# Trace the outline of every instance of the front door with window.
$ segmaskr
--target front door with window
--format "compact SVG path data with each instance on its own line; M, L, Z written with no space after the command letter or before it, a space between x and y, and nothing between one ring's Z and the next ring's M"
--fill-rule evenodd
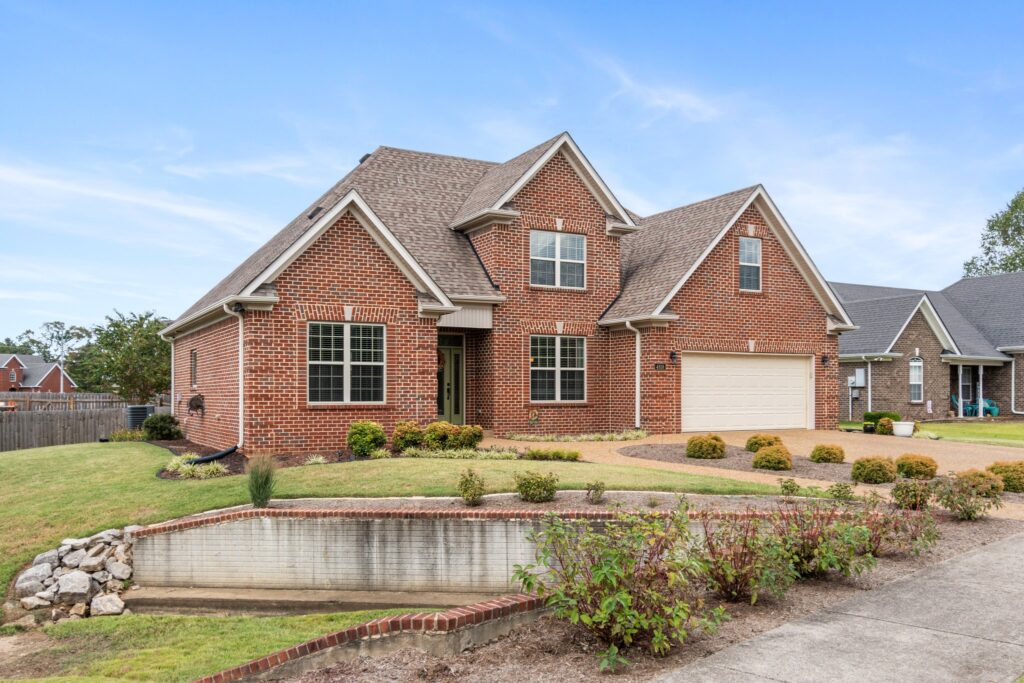
M464 423L464 358L463 337L459 335L440 335L437 355L438 361L437 376L438 382L437 405L438 419L460 425Z

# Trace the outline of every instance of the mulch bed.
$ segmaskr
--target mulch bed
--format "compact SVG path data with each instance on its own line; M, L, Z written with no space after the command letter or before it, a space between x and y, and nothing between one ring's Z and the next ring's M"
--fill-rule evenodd
M167 449L176 456L188 453L193 453L199 456L211 455L221 450L192 442L187 439L172 440L151 441L147 442ZM237 451L216 461L226 467L231 475L245 474L248 459L242 451ZM273 458L278 468L285 468L305 465L308 455L275 455ZM340 451L332 454L322 454L328 463L337 463L354 461L353 457L348 452ZM172 480L181 480L179 476L161 471L157 474L161 478Z
M852 465L848 463L814 463L806 457L793 454L793 469L784 471L756 469L752 466L753 453L737 446L727 445L725 457L720 459L699 459L686 457L686 444L649 444L625 447L619 450L621 454L631 457L667 462L684 463L697 466L766 473L776 473L781 477L795 476L805 478L849 482Z

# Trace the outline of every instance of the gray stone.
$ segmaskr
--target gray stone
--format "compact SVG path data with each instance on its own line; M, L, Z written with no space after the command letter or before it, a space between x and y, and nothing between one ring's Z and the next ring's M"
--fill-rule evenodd
M123 590L123 586L121 581L113 579L103 584L102 588L103 592L112 593L118 593Z
M61 558L73 549L68 545L61 545L58 549L58 554Z
M124 610L124 604L120 597L115 594L104 594L93 598L90 607L91 616L97 616L116 615L121 614Z
M105 565L106 571L110 573L111 577L121 580L126 580L130 578L132 574L132 567L122 562L120 562L111 558L108 558Z
M100 542L108 543L113 540L122 538L122 531L119 529L112 528L97 533L89 538L90 544Z
M131 550L129 546L118 546L114 549L113 558L117 561L122 563L129 564L131 560Z
M35 629L38 625L38 621L35 615L30 614L20 618L12 623L15 626L25 629Z
M51 601L34 596L28 596L30 597L25 597L20 600L20 604L23 609L30 611L51 606Z
M83 557L78 566L82 571L91 572L96 572L102 570L110 549L105 545L97 545L90 549L84 558Z
M75 550L85 548L88 544L91 539L87 537L85 538L69 538L62 540L61 545L66 545L70 547Z
M51 576L52 570L50 566L44 563L30 567L20 575L15 584L15 597L19 598L33 596L44 589L43 581Z
M87 611L87 605L83 602L81 603L77 603L71 607L69 611L69 615L73 616L82 617L86 615Z
M72 568L77 568L86 555L86 551L82 549L76 549L64 556L62 563L65 567Z
M92 577L97 583L102 584L106 583L112 579L111 575L107 570L102 570L94 573Z
M52 576L46 579L42 582L44 586L45 587L49 588L51 586L56 583L56 578Z
M32 562L33 566L42 564L44 563L49 565L51 569L56 567L60 564L59 551L55 549L37 555Z
M59 567L53 571L53 578L58 579L62 576L74 570L69 568L63 567Z
M56 598L57 590L57 586L49 586L46 590L36 593L34 597L52 602Z
M64 604L72 604L86 601L91 598L95 591L94 585L88 574L82 571L73 571L61 577L58 581L58 592L57 597L58 601Z
M35 580L41 582L52 575L53 571L49 564L38 564L32 566L24 571L20 576L19 579Z
M17 598L32 596L46 588L41 582L31 580L27 581L20 580L15 584L14 595Z

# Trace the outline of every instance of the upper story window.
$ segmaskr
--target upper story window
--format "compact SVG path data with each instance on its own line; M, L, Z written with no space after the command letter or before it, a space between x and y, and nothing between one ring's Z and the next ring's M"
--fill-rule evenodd
M909 360L909 390L911 402L923 402L923 359L915 357Z
M308 402L313 403L383 403L385 399L385 329L383 325L309 322L308 335Z
M530 401L586 401L586 339L582 337L544 336L530 336Z
M12 369L11 368L9 375L9 381L12 385L17 383L17 374L16 370Z
M190 383L193 388L197 387L197 366L198 368L197 350L192 350L190 353Z
M739 261L740 289L748 291L761 291L761 267L762 263L761 252L761 242L760 238L740 237L739 246Z
M586 239L584 235L532 230L530 234L530 285L583 289L585 284Z

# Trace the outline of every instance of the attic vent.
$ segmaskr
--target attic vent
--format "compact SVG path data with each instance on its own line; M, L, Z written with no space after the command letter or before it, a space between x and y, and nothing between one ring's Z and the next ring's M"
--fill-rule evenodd
M359 160L359 164L361 164L372 155L369 153L365 153Z
M320 214L323 210L322 206L317 206L307 214L307 219L311 220Z

